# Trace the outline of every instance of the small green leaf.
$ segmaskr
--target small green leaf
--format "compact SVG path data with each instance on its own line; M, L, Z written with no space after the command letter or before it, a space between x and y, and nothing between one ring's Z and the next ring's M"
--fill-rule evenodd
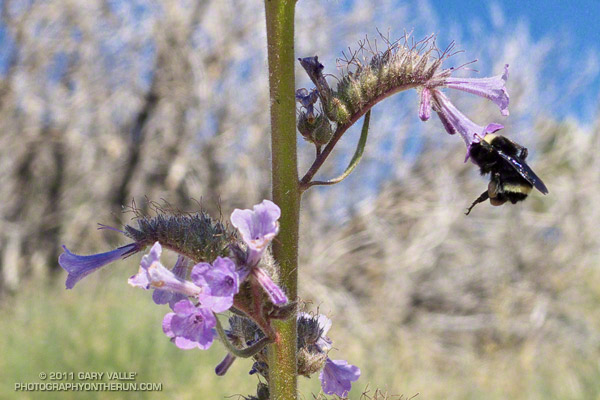
M248 347L243 349L239 349L232 344L227 337L219 320L217 315L214 313L217 323L216 328L221 341L225 346L230 353L237 357L242 358L248 358L253 356L259 352L268 344L272 342L269 338L265 336L255 343Z

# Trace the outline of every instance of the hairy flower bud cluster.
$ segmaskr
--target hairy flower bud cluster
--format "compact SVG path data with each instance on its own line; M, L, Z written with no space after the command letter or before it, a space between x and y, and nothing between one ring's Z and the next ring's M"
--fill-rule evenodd
M270 398L270 391L268 385L264 383L260 382L259 382L257 386L257 391L256 396L240 396L245 400L269 400Z
M299 58L300 63L317 88L310 92L306 89L298 89L297 99L307 111L300 114L298 128L302 135L313 141L316 122L309 123L308 108L312 109L318 95L325 115L330 122L337 125L336 130L343 132L345 128L355 122L378 102L398 92L413 88L417 89L420 93L419 117L424 121L429 120L432 109L436 112L446 131L451 134L459 133L465 142L468 149L487 134L503 128L500 124L492 123L485 126L478 125L470 120L458 110L442 92L441 88L450 88L463 91L483 97L495 103L499 107L503 117L508 115L509 96L504 85L508 77L508 64L502 75L486 78L457 78L450 76L461 68L442 69L442 62L454 54L454 43L450 44L444 51L440 51L435 45L435 35L415 43L409 40L407 36L401 41L391 42L384 37L387 47L384 51L376 51L367 38L359 43L359 49L343 60L342 73L334 90L330 88L323 74L324 67L318 60L318 56Z
M174 215L160 214L154 217L142 217L137 219L137 228L127 224L124 229L125 235L131 238L140 246L148 246L158 241L164 246L196 262L207 261L212 261L218 256L225 256L229 254L229 248L235 237L220 220L214 221L205 211L194 214Z
M318 99L318 91L315 89L309 93L306 89L302 88L296 91L296 99L305 111L301 110L298 117L297 127L304 139L317 145L324 145L328 143L333 134L333 130L331 124L326 116L320 111L315 112L314 105Z
M298 122L297 126L304 139L317 145L324 145L328 143L334 133L331 125L326 116L321 113L316 115L311 121L305 112L301 112L298 118Z
M320 371L319 377L325 394L335 394L344 398L351 389L351 382L356 381L360 375L360 369L344 360L332 360L327 356L332 347L332 340L326 336L332 324L331 320L324 315L312 315L305 312L299 312L297 319L297 329L298 333L297 346L297 366L298 374L308 377ZM253 321L236 315L229 318L230 329L227 333L231 340L238 345L248 345L261 339L263 334ZM253 356L255 361L251 370L251 374L258 373L267 378L269 370L267 352L263 350Z
M391 43L383 53L366 49L370 42L366 40L359 43L359 50L353 53L351 57L345 60L345 71L339 79L336 89L332 90L327 86L327 90L319 93L327 117L333 122L343 125L348 123L366 107L370 107L382 99L400 91L416 87L425 84L436 72L448 53L443 53L436 57L431 56L436 49L432 40L428 40L410 45L407 40L403 45L399 42ZM325 86L322 72L323 68L316 56L299 59L301 64L317 88Z

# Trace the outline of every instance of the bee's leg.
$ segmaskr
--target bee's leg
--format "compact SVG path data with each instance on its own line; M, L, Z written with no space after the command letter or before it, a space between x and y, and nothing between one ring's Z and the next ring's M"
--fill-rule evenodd
M474 206L478 204L483 202L489 198L489 196L488 191L485 191L474 201L468 209L465 215L469 215L469 214Z
M490 202L493 206L499 206L505 203L507 199L503 192L501 183L500 178L498 174L493 176L488 185L488 191Z

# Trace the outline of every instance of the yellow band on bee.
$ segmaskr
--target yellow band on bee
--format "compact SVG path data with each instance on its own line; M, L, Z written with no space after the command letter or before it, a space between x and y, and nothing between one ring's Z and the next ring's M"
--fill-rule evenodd
M532 187L527 185L521 184L506 184L503 186L504 192L518 193L529 194L532 188Z
M488 142L486 143L491 144L492 140L498 136L497 134L489 133L484 136L483 141Z

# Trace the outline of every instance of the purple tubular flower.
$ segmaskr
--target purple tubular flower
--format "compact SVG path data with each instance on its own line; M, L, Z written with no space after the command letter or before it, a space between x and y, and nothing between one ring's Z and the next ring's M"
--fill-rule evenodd
M168 313L163 320L163 330L166 335L172 339L176 346L182 349L192 349L194 348L207 349L211 346L215 335L213 329L216 325L216 319L213 313L208 309L201 307L197 307L190 301L186 299L178 302L173 307L174 313Z
M422 121L428 121L431 115L431 90L426 87L421 90L421 98L419 110L419 116Z
M185 280L177 276L171 271L164 267L160 262L160 257L162 250L160 243L156 242L151 249L149 253L142 258L138 273L129 278L128 283L133 286L140 287L144 289L157 288L171 292L179 293L185 296L197 296L201 294L203 289L197 286L193 283Z
M467 146L470 150L471 145L478 142L488 133L493 133L505 127L501 124L491 123L484 127L476 124L458 110L443 93L435 89L431 91L434 102L436 106L434 108L444 127L448 133L453 134L457 132L461 135ZM468 151L465 161L470 157Z
M332 342L330 338L326 336L332 325L332 321L326 316L322 314L316 315L317 321L320 331L320 336L315 344L318 347L320 351L325 352L331 349L332 345ZM304 312L299 312L297 316L298 320L302 318L311 319L315 318L311 314Z
M509 116L508 106L509 104L509 96L505 87L505 85L509 75L508 70L509 65L507 63L503 74L492 77L484 78L458 78L448 77L445 81L445 86L449 88L460 90L486 98L494 102L500 109L502 116Z
M225 375L228 370L236 359L236 357L230 353L228 353L222 361L215 367L215 371L216 375L221 376Z
M304 107L306 107L310 104L312 104L308 102L309 97L309 93L307 89L305 88L301 88L296 90L295 95L296 101L300 102Z
M217 257L213 264L205 263L200 263L195 265L191 273L191 278L194 283L204 290L198 297L203 306L208 308L217 313L228 310L233 304L233 296L239 292L239 277L234 262L228 258Z
M275 284L266 272L262 269L257 267L252 269L252 274L262 287L269 296L274 305L279 305L284 304L288 302L288 298L280 287Z
M319 376L324 393L328 395L334 394L341 397L346 397L351 388L351 382L358 380L361 372L359 368L353 365L348 364L348 362L344 360L332 360L327 358L325 366Z
M307 111L307 117L310 123L314 122L315 117L314 114L314 105L318 99L318 93L316 89L312 90L309 94L308 89L302 88L297 90L295 95L296 99Z
M156 289L153 293L153 301L157 304L169 304L172 310L175 303L182 300L186 298L186 296L182 294L160 289ZM188 264L188 260L186 257L179 255L175 265L172 270L174 275L181 279L185 279Z
M317 340L316 344L320 349L322 351L326 351L332 348L332 342L330 338L326 336L328 332L332 325L332 321L326 315L319 314L317 318L317 322L321 330L322 330L320 338Z
M96 270L106 265L123 258L138 251L137 245L132 243L108 252L85 256L75 254L70 251L63 245L64 252L59 257L58 261L60 266L68 272L68 276L66 280L66 289L72 289L77 282Z
M274 203L268 200L264 200L263 202L253 207L253 210L245 209L246 210L235 209L231 216L231 222L239 231L244 241L248 246L248 255L246 263L249 268L259 263L263 253L273 238L277 235L279 227L278 220L281 214L280 208Z

